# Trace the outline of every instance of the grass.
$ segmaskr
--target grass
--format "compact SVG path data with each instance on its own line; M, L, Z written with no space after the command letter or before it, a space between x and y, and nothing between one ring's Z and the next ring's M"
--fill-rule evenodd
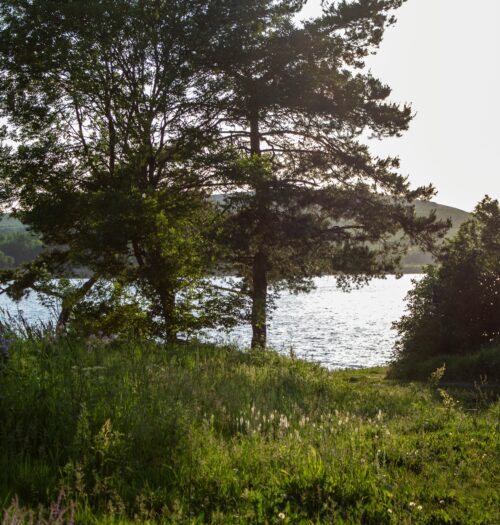
M392 365L388 375L392 378L407 380L426 380L433 371L440 367L445 366L445 373L442 380L446 383L456 382L469 383L484 383L488 386L496 388L500 383L500 346L497 344L493 346L486 347L474 353L469 354L443 355L432 357L427 357L416 354L403 357Z
M500 523L500 462L499 453L500 402L494 393L481 389L444 391L422 383L403 383L385 379L386 369L330 372L317 366L268 352L240 352L233 349L196 345L165 347L151 343L93 343L33 338L15 343L0 375L0 503L6 511L3 523L11 525L31 520L48 523L201 523L488 524Z

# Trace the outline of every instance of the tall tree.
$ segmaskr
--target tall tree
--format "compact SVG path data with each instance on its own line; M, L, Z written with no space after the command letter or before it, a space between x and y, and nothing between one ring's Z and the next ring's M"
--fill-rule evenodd
M219 0L210 4L208 13L220 20L223 30L208 42L204 52L198 55L199 65L211 74L211 89L218 92L220 142L239 153L240 159L227 174L227 204L233 211L227 223L225 240L231 248L227 255L244 276L243 285L252 299L252 346L265 346L269 289L288 287L296 291L311 287L311 277L326 271L335 272L358 281L396 271L402 254L410 241L430 248L448 225L436 221L435 216L417 218L412 203L417 199L428 199L435 193L431 186L411 190L407 179L398 173L398 158L377 158L371 155L364 139L369 134L378 138L397 136L407 128L412 118L411 107L389 103L390 88L366 71L365 60L380 45L385 28L395 22L392 12L405 0L349 0L324 2L322 16L300 23L298 16L306 1L258 0L254 2Z
M82 294L99 278L119 278L141 288L153 307L153 313L162 319L166 337L172 341L187 324L202 320L190 308L199 302L199 285L213 261L213 252L203 232L215 218L205 198L204 184L221 162L205 124L211 118L199 110L203 101L200 76L191 68L191 57L206 39L205 3L197 0L90 0L82 3L63 0L5 0L0 7L0 108L9 125L10 139L20 146L3 158L15 215L41 235L44 244L53 248L28 267L4 275L4 281L14 278L17 285L8 289L17 296L47 270L54 276L68 271L68 266L85 266L95 275L82 289Z

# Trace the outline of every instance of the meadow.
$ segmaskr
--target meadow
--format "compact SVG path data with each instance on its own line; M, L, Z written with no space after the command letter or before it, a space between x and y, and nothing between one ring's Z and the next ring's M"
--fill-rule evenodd
M428 382L412 383L386 379L387 369L330 372L318 366L269 351L246 351L195 344L173 346L94 339L85 341L35 336L14 341L0 367L0 504L4 510L3 523L11 525L23 523L201 523L488 524L500 523L500 405L498 393L485 383L466 388L438 388L439 372Z

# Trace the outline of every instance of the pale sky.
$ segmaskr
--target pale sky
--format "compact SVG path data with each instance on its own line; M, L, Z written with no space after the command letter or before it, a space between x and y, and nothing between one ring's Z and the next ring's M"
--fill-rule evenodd
M373 151L380 155L398 155L402 162L402 173L409 176L413 186L431 183L439 190L435 202L471 211L486 193L495 198L500 197L500 0L409 0L397 13L398 23L388 30L378 54L368 61L373 74L393 88L392 100L396 102L411 102L413 110L417 115L402 138L370 142ZM305 11L309 15L319 14L321 0L310 0Z

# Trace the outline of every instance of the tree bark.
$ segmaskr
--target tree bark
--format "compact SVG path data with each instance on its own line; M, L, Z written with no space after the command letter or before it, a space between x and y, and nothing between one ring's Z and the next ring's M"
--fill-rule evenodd
M267 294L268 290L267 267L267 259L266 248L264 242L264 210L265 206L264 199L264 181L257 180L255 184L255 197L257 204L258 213L257 236L257 250L254 256L252 264L252 313L251 317L252 329L252 337L251 348L265 348L267 341ZM261 156L259 124L259 119L258 112L253 112L250 117L250 128L251 154Z
M267 341L267 290L268 286L267 279L266 256L263 252L259 250L254 257L253 266L252 316L251 318L252 326L252 337L251 348L265 348Z
M170 290L163 286L158 292L160 297L162 313L165 329L165 333L168 343L174 343L179 341L178 336L177 318L175 313L176 303L175 291Z
M98 280L97 276L91 276L84 284L68 297L62 300L61 310L56 326L56 333L61 334L65 329L69 320L72 311L74 307L91 289Z

